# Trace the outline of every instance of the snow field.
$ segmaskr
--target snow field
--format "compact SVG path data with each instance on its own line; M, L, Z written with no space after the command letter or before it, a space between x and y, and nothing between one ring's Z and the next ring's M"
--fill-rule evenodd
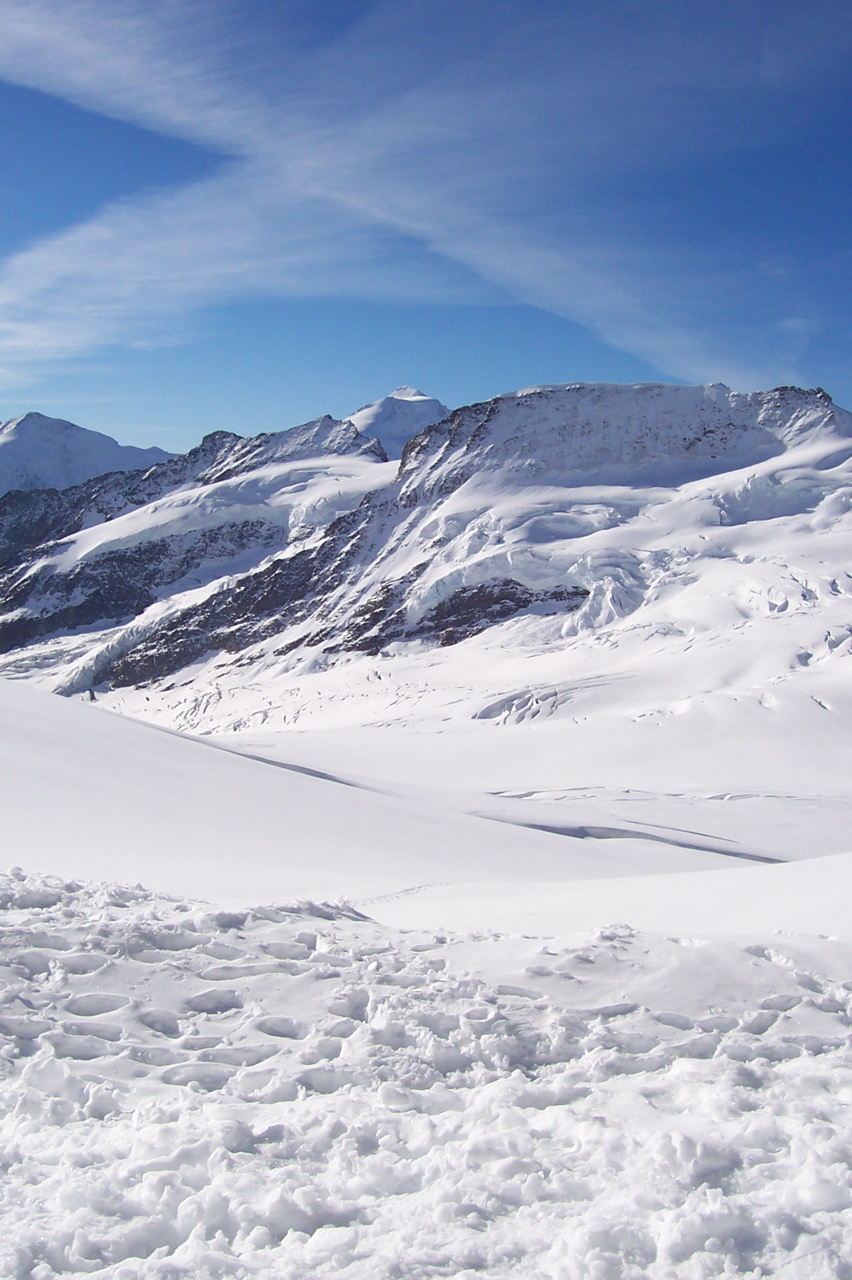
M228 913L135 889L33 876L14 871L0 881L8 925L2 940L2 1148L4 1153L2 1274L22 1280L85 1274L127 1280L223 1277L490 1277L523 1280L694 1280L720 1276L841 1277L852 1247L852 1145L847 1110L852 1091L849 1033L852 942L796 938L693 940L643 935L626 926L550 938L390 929L345 909L302 904Z

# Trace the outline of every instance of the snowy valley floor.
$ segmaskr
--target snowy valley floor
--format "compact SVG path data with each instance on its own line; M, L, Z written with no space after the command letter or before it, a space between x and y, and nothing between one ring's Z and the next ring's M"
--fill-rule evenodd
M14 683L0 682L0 794L7 865L23 864L0 879L0 1044L1 1276L24 1280L90 1275L117 1280L427 1280L700 1280L720 1276L847 1280L852 1276L852 875L847 718L791 694L772 709L727 699L725 711L611 722L447 725L433 733L402 727L191 738Z

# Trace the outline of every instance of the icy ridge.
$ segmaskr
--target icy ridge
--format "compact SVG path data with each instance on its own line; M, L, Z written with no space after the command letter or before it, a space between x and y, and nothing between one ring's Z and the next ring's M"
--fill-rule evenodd
M386 458L380 442L363 436L349 424L326 417L278 433L266 433L247 439L230 432L218 431L206 435L200 444L184 454L173 456L144 469L106 474L60 490L48 489L0 495L0 564L9 563L25 548L70 537L84 529L154 502L179 489L193 485L210 485L272 464L328 456L357 456L385 462Z
M852 438L852 415L835 406L825 391L785 387L749 394L734 392L722 384L706 386L635 385L580 383L526 389L458 410L412 439L404 452L400 471L404 495L442 494L483 469L508 468L533 480L556 476L563 482L574 478L590 483L677 483L737 466L759 463L829 432Z

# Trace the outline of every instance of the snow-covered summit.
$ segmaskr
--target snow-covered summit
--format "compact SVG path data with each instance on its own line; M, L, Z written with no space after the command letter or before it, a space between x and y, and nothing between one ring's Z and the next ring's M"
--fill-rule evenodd
M0 494L11 490L64 489L96 476L112 472L146 468L174 456L161 449L121 445L111 437L79 426L66 420L48 417L35 411L4 422L0 428Z
M414 388L404 385L398 387L388 395L361 408L346 419L361 432L378 435L390 458L399 457L407 440L415 434L447 417L450 410L438 400Z
M526 388L457 410L410 441L403 454L402 473L408 487L426 484L430 491L455 487L476 472L503 468L533 477L583 478L585 482L628 483L682 483L695 477L762 462L829 433L852 438L852 415L836 406L825 391L782 386L768 391L741 394L720 383L706 385L575 383Z

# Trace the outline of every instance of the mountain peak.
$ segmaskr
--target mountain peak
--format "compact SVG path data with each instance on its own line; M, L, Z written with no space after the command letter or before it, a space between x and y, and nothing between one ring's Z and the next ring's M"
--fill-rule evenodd
M442 421L449 413L448 408L438 400L413 387L401 385L389 394L349 415L345 420L353 425L360 432L378 436L390 458L399 458L407 440L427 427Z
M10 490L63 489L97 476L112 472L147 468L174 456L161 449L120 445L114 438L79 426L65 419L49 417L36 411L31 411L0 424L0 495Z
M36 429L45 425L53 427L69 427L74 425L67 420L49 417L37 411L28 411L28 412L4 423L0 430L4 435L19 429L29 430Z
M387 398L403 400L433 400L427 394L415 388L404 384L397 387Z

